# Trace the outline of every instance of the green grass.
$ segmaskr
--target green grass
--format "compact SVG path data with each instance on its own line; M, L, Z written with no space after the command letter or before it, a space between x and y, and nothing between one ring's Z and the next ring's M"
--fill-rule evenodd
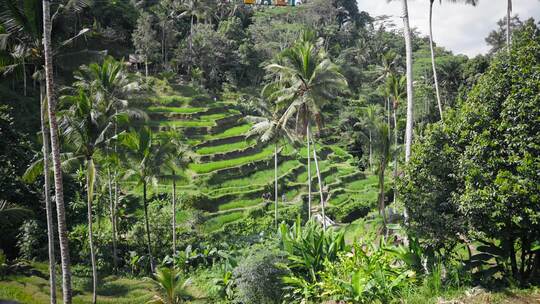
M202 112L206 110L206 108L196 107L176 107L156 106L151 106L147 108L147 111L153 113L171 113L190 114L195 113Z
M184 104L188 103L192 101L191 97L182 96L178 95L172 95L168 96L159 96L153 99L152 101L156 103L165 105L173 103L178 104Z
M204 155L220 153L225 153L238 150L242 150L252 146L254 145L254 141L242 141L234 143L233 143L216 146L204 147L200 149L196 150L196 153L200 155Z
M203 174L222 169L229 168L261 160L268 158L273 154L274 150L272 146L269 146L259 153L243 157L232 159L206 163L193 163L188 166L188 168L198 174Z
M352 183L347 184L345 188L352 191L360 191L371 188L372 189L376 189L378 184L378 178L376 175L372 175L370 176L369 176L364 179L360 179L356 181L350 182Z
M245 208L257 205L262 203L262 199L258 198L260 199L249 199L237 200L224 204L220 205L218 209L221 211L240 208Z
M139 304L146 303L153 295L153 287L150 282L143 280L120 278L113 276L101 278L97 291L99 303L115 303L124 304L130 303ZM7 299L16 301L27 304L40 304L49 303L49 285L48 280L37 276L18 276L10 276L0 282L0 299ZM91 287L91 278L87 277L80 277L74 275L73 280L74 296L73 303L78 304L91 303L92 294ZM46 276L48 273L44 263L36 263L35 268ZM59 302L61 301L62 292L58 281L57 294ZM62 277L57 273L57 281Z
M225 138L230 137L242 135L246 133L251 128L251 124L245 124L231 128L228 129L221 133L210 135L206 135L204 138L205 142L206 141Z
M203 228L205 232L212 232L224 227L222 226L228 223L233 222L243 217L243 211L235 211L237 212L226 213L228 214L219 215L210 219L204 223L204 227Z

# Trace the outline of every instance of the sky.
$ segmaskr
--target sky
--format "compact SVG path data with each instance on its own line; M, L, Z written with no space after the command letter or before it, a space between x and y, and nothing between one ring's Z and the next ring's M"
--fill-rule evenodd
M434 7L433 23L434 27L433 32L435 42L457 54L464 54L470 56L487 53L490 47L486 44L485 39L492 30L496 28L496 21L506 16L507 0L480 0L476 7L447 1L443 1L442 6L437 0ZM397 26L402 27L403 22L400 18L402 9L402 0L395 0L389 3L385 0L357 0L359 9L368 12L371 16L387 15L391 16ZM429 0L408 0L411 27L415 27L423 34L427 35L429 31ZM525 20L533 16L536 21L540 21L540 0L513 0L513 14L518 14L521 20Z

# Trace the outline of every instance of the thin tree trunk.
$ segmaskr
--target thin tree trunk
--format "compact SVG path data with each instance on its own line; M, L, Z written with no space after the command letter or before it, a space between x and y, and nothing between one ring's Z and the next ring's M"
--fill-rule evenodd
M307 133L306 138L307 136L307 173L308 177L307 181L308 185L308 219L311 219L311 204L312 200L311 195L311 171L310 150L310 125L308 121L307 128Z
M369 161L370 171L373 171L372 154L372 139L371 128L369 131Z
M276 229L278 226L278 145L276 141L275 145L274 150L274 171L275 186L274 184L275 190L274 188L275 196L275 221Z
M145 180L143 183L143 203L145 218L145 224L147 239L147 246L149 257L150 262L151 272L154 273L154 262L152 253L151 240L150 234L149 219L148 215L147 196L147 184Z
M413 131L413 109L414 105L413 100L413 69L412 46L410 26L409 24L408 7L407 0L402 0L403 6L404 34L406 45L406 62L407 70L406 74L407 80L407 120L406 124L405 149L405 158L407 162L409 161L411 150Z
M433 28L432 24L433 10L433 5L435 0L430 0L429 24L429 31L430 45L431 57L433 73L434 83L435 87L438 106L440 115L441 121L443 120L443 111L442 104L439 87L437 72L436 67L435 54L433 38Z
M393 201L396 202L397 194L397 188L396 184L398 172L398 154L394 152L394 194ZM398 144L398 139L397 118L397 102L395 107L394 105L393 117L394 121L394 144L397 150Z
M383 220L383 228L386 233L386 227L387 225L386 220L385 203L384 182L385 165L383 164L387 161L383 159L384 157L381 159L381 163L379 169L379 214L382 216Z
M145 58L145 75L147 79L148 77L148 73L149 75L148 68L148 60L146 55Z
M23 77L23 90L24 96L27 96L27 78L26 71L25 58L24 60L25 55L23 52L22 59Z
M507 34L506 32L507 46L508 52L510 52L511 40L511 20L512 4L512 0L508 0L507 3Z
M49 138L50 134L46 119L47 113L43 91L44 89L43 85L40 85L40 108L41 128L43 145L42 149L44 162L44 196L46 211L47 225L48 247L49 262L50 302L52 304L56 304L57 295L56 294L56 270L54 238L54 229L53 212L50 195L50 177L49 173L50 167L50 147Z
M319 186L320 199L321 203L321 207L323 222L323 229L326 229L326 225L325 206L325 201L323 193L323 185L317 158L315 141L313 139L313 143L312 147L313 151L313 156L315 164L317 175Z
M93 193L95 178L95 168L94 163L91 157L87 159L87 174L86 183L87 191L87 212L88 232L90 253L92 272L92 303L95 304L97 299L96 289L97 287L97 271L95 257L95 253L93 239L93 220L92 213Z
M173 251L173 256L175 255L176 251L176 177L175 170L173 170L173 182L172 203L172 231Z
M63 286L63 300L65 304L72 304L72 299L71 276L70 265L69 246L68 241L64 202L62 172L60 154L60 146L58 124L56 114L56 101L54 96L53 69L52 58L51 37L52 23L50 17L50 0L46 0L42 2L43 12L43 37L45 64L45 77L48 105L48 112L50 128L52 157L54 174L55 192L55 196L57 211L57 217L60 248L62 270Z
M117 214L119 199L118 175L117 167L115 165L114 174L114 200L113 211L114 209L112 227L114 236L114 240L116 240L116 247L118 244L118 233L117 218ZM116 137L118 134L118 127L117 116L118 112L115 106L115 119L114 132ZM118 150L117 143L115 140L114 145L114 151L115 157L118 157ZM118 261L118 253L116 252L115 256ZM117 163L114 164L117 165Z
M115 219L115 203L113 194L112 179L110 168L109 166L107 169L108 181L109 201L110 207L109 205L110 210L111 224L113 255L113 271L116 273L118 267L117 262L117 246L116 242Z

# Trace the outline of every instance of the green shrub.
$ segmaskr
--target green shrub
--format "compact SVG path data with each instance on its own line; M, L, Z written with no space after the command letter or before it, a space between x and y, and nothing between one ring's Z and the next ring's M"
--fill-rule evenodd
M320 287L324 292L321 298L342 301L349 303L389 303L396 299L405 291L414 286L416 281L415 272L409 269L405 263L396 261L396 256L387 251L383 243L376 245L371 243L363 245L355 244L352 253L341 252L336 262L325 261L325 269L321 274L321 280Z
M32 260L37 259L41 259L46 256L46 233L43 232L47 230L45 230L39 225L37 221L33 220L26 220L20 228L17 242L17 246L20 252L20 256L25 259Z
M262 304L281 303L283 285L280 278L288 273L281 265L284 261L284 256L264 250L260 250L251 254L245 259L234 269L233 273L236 284L236 288L235 299L237 303L252 304Z
M364 217L368 214L371 209L371 205L361 201L355 201L336 207L332 206L328 208L326 214L331 218L339 222L344 223L350 223L355 220Z
M481 242L479 253L472 257L469 265L470 269L478 268L483 277L490 279L498 274L524 283L534 279L530 272L540 258L538 238L540 231L538 220L540 216L539 191L540 173L540 130L538 122L540 118L540 29L531 20L515 33L510 52L498 52L489 68L455 111L447 111L445 122L431 125L414 145L410 161L405 167L398 191L411 215L409 228L428 245L436 248L451 249L466 237Z

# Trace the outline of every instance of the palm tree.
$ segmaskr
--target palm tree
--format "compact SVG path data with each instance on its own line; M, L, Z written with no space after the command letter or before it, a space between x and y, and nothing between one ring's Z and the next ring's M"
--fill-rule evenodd
M126 98L131 94L141 89L138 79L132 77L126 70L124 62L115 60L113 57L107 56L101 64L93 63L87 66L83 66L74 74L75 80L74 87L93 92L93 97L97 103L105 104L114 108L114 114L117 114L119 110L132 117L137 116L146 118L145 112L131 108ZM109 184L111 184L111 177L114 181L114 196L110 194L110 208L112 241L113 247L113 263L115 270L117 267L117 236L116 211L119 196L118 189L118 177L117 166L112 166L118 163L117 144L114 140L114 148L111 150L109 146L110 140L105 141L107 145L106 149L111 162L108 167L109 172L111 167L115 168L113 174L108 174ZM114 138L118 133L118 123L117 119L120 115L114 115L114 128L105 136Z
M286 108L278 123L281 126L285 125L292 117L296 115L296 131L301 135L305 135L308 147L308 207L311 208L311 188L310 161L309 156L311 152L310 144L312 140L311 124L315 123L320 131L323 126L323 116L322 109L330 100L335 98L339 93L347 88L347 82L344 76L339 72L338 67L329 60L324 51L313 44L314 38L312 33L306 32L294 46L282 52L280 60L284 63L274 63L266 66L266 70L275 76L276 80L265 88L271 100L276 100L277 106ZM319 189L323 218L325 218L324 205L323 187L316 157L316 148L313 144L313 151L319 184Z
M184 11L178 15L178 18L190 17L190 27L189 40L188 42L191 56L193 56L193 42L195 18L196 18L198 23L202 19L204 19L205 15L210 11L209 6L206 0L183 0L181 4ZM192 61L190 57L190 62ZM190 73L188 70L188 75ZM191 63L190 66L191 69Z
M397 111L399 104L406 96L406 78L403 76L398 77L397 75L391 74L388 78L386 84L386 91L388 95L392 100L393 108L394 138L394 145L397 149L398 145L398 128ZM398 166L397 156L397 152L394 156L394 180L398 179L397 178ZM394 201L396 196L396 189L394 186Z
M379 213L383 219L384 230L386 228L385 195L384 190L385 180L385 171L391 156L391 143L389 137L390 129L389 131L388 124L379 116L382 116L380 107L375 105L371 105L364 108L363 110L368 123L367 128L371 131L373 143L374 151L378 159L378 166L377 170L379 182Z
M147 188L149 184L157 184L157 178L160 174L160 170L168 154L169 149L163 145L160 141L155 139L153 132L147 127L143 127L138 131L133 130L129 132L119 134L118 136L121 143L126 148L125 153L127 157L127 164L129 168L126 172L126 179L132 178L136 179L143 188L143 203L145 219L145 225L147 240L147 248L150 261L151 271L154 272L155 268L152 251L148 213Z
M432 66L434 81L439 112L441 120L443 120L443 111L441 97L440 93L438 80L436 67L435 56L433 37L433 24L432 20L433 12L433 5L435 0L430 0L429 23L429 30L430 46ZM466 4L470 4L475 6L478 0L463 0ZM448 0L451 2L456 2L459 0ZM443 0L439 0L440 3Z
M158 268L155 275L154 283L158 289L158 293L146 304L179 304L185 302L182 300L190 294L187 291L187 286L191 283L191 279L182 277L182 274L177 270L173 268Z
M279 125L279 112L277 108L272 109L268 102L263 99L257 99L254 105L255 110L259 116L249 116L245 119L253 123L254 123L250 130L246 133L246 138L257 137L261 143L270 143L274 145L274 185L275 215L275 224L277 229L278 223L278 152L279 141L284 140L295 147L298 140L288 124Z
M50 1L43 1L43 45L45 64L45 79L49 121L50 129L52 157L54 173L55 193L57 212L57 217L61 258L63 285L63 302L67 304L72 304L72 299L71 276L69 250L65 212L63 190L62 172L60 156L60 146L58 124L56 114L56 101L54 92L53 69L51 39L52 25L50 13Z
M93 291L92 302L96 303L97 272L93 239L93 231L92 226L93 220L92 213L92 209L96 176L96 170L94 160L94 154L97 150L105 147L107 138L106 134L112 129L115 118L118 114L110 104L102 103L98 102L94 96L93 92L87 92L80 87L77 95L71 96L63 96L62 101L67 103L68 109L60 112L61 118L61 127L63 130L63 134L69 143L76 147L75 157L79 158L84 161L86 170L87 212L90 254L92 267L93 285Z
M170 132L163 134L159 138L160 144L166 155L165 161L164 161L166 169L171 172L170 180L172 181L172 242L173 240L172 249L173 257L176 253L176 242L177 244L176 235L176 183L182 176L177 175L177 171L185 169L190 160L188 156L189 152L186 146L182 142L182 134L180 130L171 130Z

